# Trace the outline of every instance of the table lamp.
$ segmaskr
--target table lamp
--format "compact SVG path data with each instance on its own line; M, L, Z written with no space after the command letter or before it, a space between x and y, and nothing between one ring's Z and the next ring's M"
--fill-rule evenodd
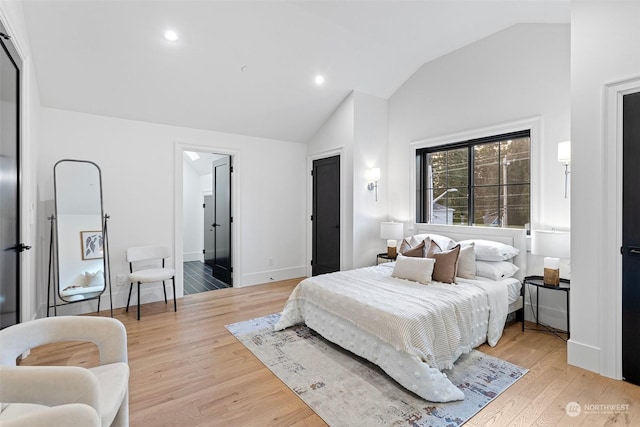
M531 253L535 255L540 255L545 256L544 261L544 269L543 282L547 285L559 285L560 279L559 268L560 258L570 258L570 233L552 230L532 230L532 240Z
M397 241L403 238L403 223L387 222L381 222L380 227L380 239L387 239L387 254L389 258L396 258L397 254Z

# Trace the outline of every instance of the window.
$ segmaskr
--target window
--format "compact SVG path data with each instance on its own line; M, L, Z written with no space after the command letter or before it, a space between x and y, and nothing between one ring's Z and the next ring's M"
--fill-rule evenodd
M530 130L517 132L417 150L416 155L417 201L416 222L524 228L530 221Z

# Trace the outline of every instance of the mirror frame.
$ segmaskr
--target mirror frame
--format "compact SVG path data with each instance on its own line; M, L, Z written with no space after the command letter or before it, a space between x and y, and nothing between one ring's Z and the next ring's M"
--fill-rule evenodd
M57 290L57 295L64 303L71 303L90 300L100 297L105 291L108 285L108 279L107 260L108 256L106 244L105 216L103 203L102 176L100 167L94 162L86 160L68 159L63 159L56 162L54 166L54 191L55 241L55 258L54 256L55 271L54 275L55 279L54 283ZM59 221L58 180L56 174L57 167L62 163L67 163L69 162L81 163L93 165L97 170L98 176L100 203L100 228L103 238L103 246L102 269L104 280L104 285L101 291L89 292L85 294L78 293L84 297L76 299L71 299L67 296L62 295L60 285L59 243L60 242L59 229Z

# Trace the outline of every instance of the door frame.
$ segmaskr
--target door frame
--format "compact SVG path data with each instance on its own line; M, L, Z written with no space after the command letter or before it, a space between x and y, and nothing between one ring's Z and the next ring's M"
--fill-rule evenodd
M619 250L622 245L622 169L623 165L622 152L623 147L622 130L622 100L624 95L640 92L640 76L630 78L609 83L604 86L603 109L604 115L602 140L603 168L605 180L603 199L603 218L614 218L604 228L604 267L598 280L601 285L599 289L599 300L603 302L602 312L611 314L604 317L600 323L599 334L600 350L602 354L600 358L600 374L616 379L622 379L622 257ZM606 280L612 276L615 280Z
M344 269L345 250L345 232L346 228L345 213L345 194L343 182L343 178L345 175L345 167L344 148L329 150L307 156L307 186L308 190L307 197L307 258L306 273L307 277L312 277L312 268L311 263L313 251L313 225L311 219L313 212L313 179L311 172L313 169L313 161L336 156L340 156L340 220L341 224L340 231L340 269Z
M240 179L238 171L241 171L241 161L239 151L216 147L192 144L174 140L174 252L176 292L179 298L184 295L183 271L183 161L184 151L192 151L226 155L230 156L234 171L231 175L231 213L233 220L231 227L232 236L231 241L232 249L233 287L242 287L242 273L239 249L240 245L241 219L240 199L238 193Z
M33 196L35 187L34 180L35 174L33 170L34 160L31 147L32 134L30 124L32 120L29 113L32 105L30 101L31 89L29 82L32 74L31 62L21 41L19 33L12 24L6 11L0 6L0 22L6 31L11 37L10 43L17 56L14 60L20 60L19 90L18 159L19 176L18 181L19 243L31 245L34 240L37 210L34 205ZM36 319L44 304L37 296L38 286L34 285L36 274L36 252L43 250L34 244L34 248L20 253L18 276L18 323Z

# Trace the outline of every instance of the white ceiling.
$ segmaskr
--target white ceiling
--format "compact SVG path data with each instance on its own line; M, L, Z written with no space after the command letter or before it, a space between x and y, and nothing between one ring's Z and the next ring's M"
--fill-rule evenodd
M424 63L517 23L567 23L570 18L570 0L443 1L175 1L25 0L24 9L42 102L45 106L116 117L306 143L347 95L353 90L387 99ZM172 44L162 37L166 28L173 28L181 38ZM325 76L325 86L317 87L313 81L318 72Z

